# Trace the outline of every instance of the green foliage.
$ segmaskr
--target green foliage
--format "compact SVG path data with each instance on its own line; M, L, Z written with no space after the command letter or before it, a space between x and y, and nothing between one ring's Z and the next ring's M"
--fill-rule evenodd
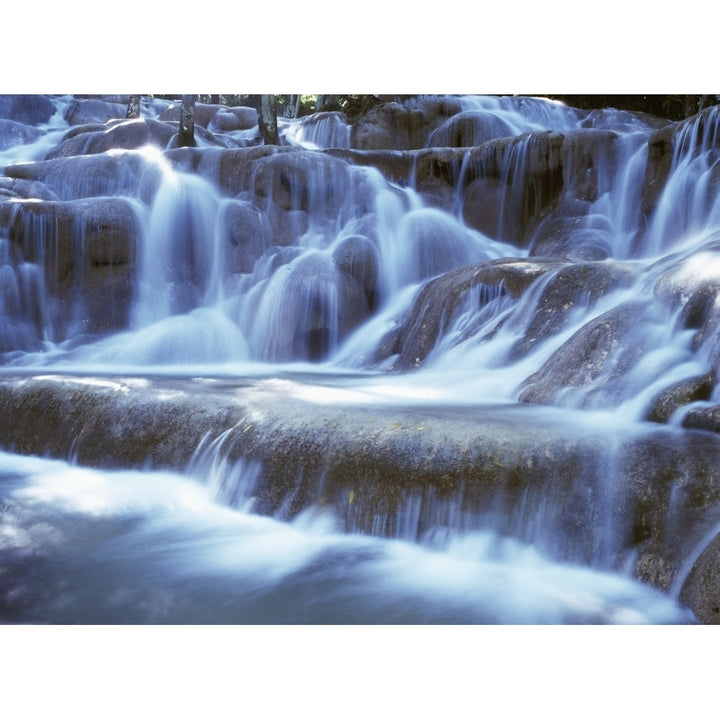
M585 109L613 108L617 109L644 112L672 120L681 120L696 113L701 109L710 105L718 104L720 100L717 95L639 95L555 95L547 96L565 103L573 107Z
M375 95L338 95L338 101L341 109L351 121L382 103Z

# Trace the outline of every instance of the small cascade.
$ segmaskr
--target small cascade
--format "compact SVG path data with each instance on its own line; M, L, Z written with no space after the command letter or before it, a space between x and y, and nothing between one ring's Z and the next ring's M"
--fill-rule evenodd
M134 322L136 327L141 328L172 315L184 314L197 307L216 304L222 283L218 276L221 268L225 268L224 246L217 238L222 235L216 225L220 213L218 195L204 179L178 173L166 173L150 210L139 260L139 293Z
M308 149L343 148L350 148L350 127L344 114L340 112L318 112L288 125L284 130L284 136L291 141Z
M717 170L719 157L720 132L720 114L717 107L712 107L684 124L683 128L673 140L672 155L666 181L645 234L645 255L656 256L681 246L683 242L695 245L698 237L702 237L716 228L720 215L720 204L717 191Z

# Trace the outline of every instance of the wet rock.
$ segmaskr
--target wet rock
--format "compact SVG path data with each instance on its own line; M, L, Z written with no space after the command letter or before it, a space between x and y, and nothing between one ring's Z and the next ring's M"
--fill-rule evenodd
M250 192L255 169L255 163L260 159L270 155L297 152L295 148L284 146L261 146L255 147L227 148L213 147L191 148L170 148L163 155L177 171L199 174L213 184L224 194L234 197Z
M351 128L350 147L363 150L411 150L425 147L430 134L448 118L462 111L462 103L459 98L435 96L415 98L404 98L400 102L390 101L379 105L355 120Z
M487 255L463 225L447 214L430 208L424 208L407 212L400 223L397 231L399 247L395 258L399 268L398 281L400 286L413 284L456 268L487 259Z
M338 214L340 206L346 198L349 185L348 164L327 154L310 151L297 152L276 153L255 159L253 167L253 190L256 195L272 200L279 208L286 210L302 210L308 212L316 211L328 214Z
M257 125L257 112L254 108L242 106L233 107L195 102L195 125L211 131L228 132L251 129ZM171 104L158 116L158 120L163 121L180 122L180 116L181 102Z
M4 119L0 119L0 151L7 150L18 145L24 145L35 141L42 135L41 131L31 126L11 120Z
M310 230L310 221L309 214L302 210L287 210L278 206L271 200L267 198L257 198L251 202L269 221L273 244L279 246L286 246L296 244Z
M148 204L152 201L162 178L161 167L150 159L138 153L101 154L62 158L7 166L4 171L7 177L33 184L17 185L18 188L45 188L44 192L27 196L47 199L70 200L102 196L126 195L137 198Z
M539 224L562 202L579 201L591 203L605 190L614 169L616 133L597 130L577 130L563 133L546 131L488 141L481 146L463 150L446 148L424 150L416 152L414 170L415 184L421 191L427 185L436 188L442 181L461 197L462 216L468 225L491 237L525 247L531 242Z
M714 404L709 404L698 407L690 408L684 415L681 423L683 428L702 430L716 433L720 433L720 405Z
M679 311L679 321L683 327L697 330L693 341L694 349L700 348L707 340L711 341L717 333L720 307L720 280L717 273L720 266L720 247L716 239L687 256L672 256L660 262L670 265L666 270L660 273L652 288L656 299L672 313Z
M195 125L207 128L222 106L195 102ZM165 121L180 122L181 116L181 103L177 102L170 105L156 118L161 121Z
M228 246L228 259L231 272L250 273L256 262L271 244L272 240L272 235L270 222L265 214L260 209L248 202L233 201L224 207L224 222L228 232L227 238Z
M250 332L251 338L257 345L261 359L273 362L285 362L298 359L315 361L325 359L351 331L367 318L369 311L365 294L357 281L348 274L337 269L329 254L317 252L306 253L279 269L268 281L257 300L256 312Z
M612 381L622 377L645 353L644 339L636 333L647 313L644 303L628 301L586 323L553 353L540 369L522 383L519 395L520 402L550 404L560 401L569 392L587 388L602 378L603 382L602 392L612 392ZM588 400L580 398L578 402L584 407Z
M83 126L87 131L77 128L75 133L70 134L45 156L47 160L78 155L96 154L119 149L135 149L150 145L164 150L177 132L177 128L169 124L150 119L112 120L99 129L93 125Z
M0 327L0 354L19 352L36 352L42 350L43 324L43 297L40 274L37 268L27 264L19 265L6 256L6 244L0 237L0 313L2 320Z
M350 144L352 148L377 150L381 149L404 150L423 147L430 131L426 115L421 108L413 107L407 107L398 103L391 102L382 105L365 114L352 125Z
M669 124L653 133L648 140L648 157L642 195L642 212L649 217L656 208L660 197L666 185L672 167L683 157L691 156L709 148L712 144L713 138L717 138L717 129L720 116L717 106L712 106L683 121Z
M438 128L432 132L427 142L427 147L471 147L480 145L487 141L512 136L513 132L509 125L496 115L490 113L478 111L465 111L456 114L447 120Z
M256 109L251 107L242 106L228 107L220 107L209 123L208 129L214 132L228 132L250 130L257 126L258 122Z
M405 186L412 180L413 170L418 153L409 151L387 150L364 150L356 149L333 148L324 150L326 154L346 160L357 166L374 168L380 172L384 178L391 182Z
M22 94L20 95L0 95L0 118L4 118L28 125L39 125L47 123L56 112L55 105L49 95Z
M508 236L514 238L520 237L521 231L515 217L507 217L503 211L507 190L505 182L497 177L482 177L476 179L468 185L463 194L462 217L468 225L489 237L495 239Z
M368 304L368 309L372 311L377 308L380 272L380 257L377 247L370 239L363 235L351 235L341 240L334 249L332 255L334 261L339 269L354 278L363 290Z
M509 357L513 361L524 357L535 349L544 341L565 329L573 316L579 309L588 310L601 298L616 289L630 287L636 278L637 272L633 267L619 263L606 261L594 263L576 263L559 269L548 278L547 282L539 296L533 316L521 339L511 349Z
M136 246L139 231L138 218L134 204L125 198L100 198L66 202L51 201L45 202L19 201L0 204L0 225L8 228L9 239L22 261L39 267L49 296L43 321L50 339L57 342L77 334L105 332L122 329L127 326L134 281Z
M647 113L609 108L599 108L589 111L581 123L581 127L612 130L616 132L620 130L627 132L639 132L645 130L658 130L669 125L671 121L651 115Z
M720 624L720 535L716 535L707 545L693 566L683 586L679 597L681 602L692 608L699 621L707 625L713 625Z
M708 532L718 521L717 511L720 500L720 479L716 465L717 439L706 433L680 433L664 428L659 432L631 434L627 442L618 446L613 466L625 485L628 501L627 529L629 544L637 548L636 577L668 593L673 587L679 592L689 568L688 563L693 564L698 546L706 542ZM717 597L717 587L704 589L707 598ZM697 598L689 603L693 611L698 607Z
M709 400L715 383L714 373L707 373L674 383L657 394L650 404L645 414L645 419L653 422L664 423L668 422L673 414L680 408L694 402Z
M46 187L42 182L17 179L9 177L0 177L0 197L7 199L15 198L20 199L53 200L58 200L57 195Z
M611 233L604 227L593 227L593 220L587 216L559 216L554 214L546 220L541 222L534 236L529 249L529 257L551 257L581 262L588 261L599 261L612 257Z
M493 298L498 293L517 298L541 275L558 266L554 263L541 261L533 262L519 260L494 260L452 270L426 283L417 295L407 316L399 319L395 328L384 337L373 356L373 363L378 364L397 354L392 367L396 370L407 370L421 365L437 343L442 329L447 329L466 301L471 290L480 287L495 289L484 297L485 301ZM466 340L471 332L479 332L482 327L474 327L461 338ZM480 301L484 300L481 292Z
M80 125L103 124L110 120L116 119L124 119L126 115L128 103L113 102L101 99L91 98L89 99L77 99L70 103L65 111L64 116L65 121L70 125L76 126Z
M720 439L700 433L682 435L659 426L623 436L588 422L568 422L567 413L528 408L423 409L330 403L324 400L329 389L287 380L159 380L132 378L27 377L6 375L0 385L0 436L3 446L16 452L66 458L71 451L77 463L102 467L148 467L184 469L198 445L223 435L224 459L261 464L262 472L255 492L256 512L291 517L318 504L331 508L347 530L394 536L411 506L418 536L431 528L486 519L498 533L528 529L521 539L541 548L548 556L572 562L602 561L610 569L634 553L638 578L666 592L682 583L682 597L704 622L713 622L717 605L717 541L706 544L720 501ZM605 475L609 463L623 480L609 487ZM686 580L687 564L695 567Z

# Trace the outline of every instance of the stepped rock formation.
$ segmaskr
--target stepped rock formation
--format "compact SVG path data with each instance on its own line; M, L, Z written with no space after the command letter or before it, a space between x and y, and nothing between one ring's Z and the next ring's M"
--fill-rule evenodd
M716 105L675 124L626 111L583 111L535 98L420 97L381 102L353 121L337 110L281 124L282 145L262 146L254 109L196 103L196 148L178 148L179 105L146 98L141 119L124 119L125 98L0 97L0 151L9 153L0 177L0 445L14 452L51 455L99 466L186 466L198 447L223 437L229 459L256 459L264 468L259 508L270 514L285 504L297 512L319 502L330 504L352 531L391 533L408 503L418 503L422 527L440 522L491 523L500 532L543 543L554 557L616 569L634 554L634 576L687 602L702 622L720 622L718 571L720 399L717 388L719 335L720 114ZM302 382L212 379L250 362L282 377L292 363L330 373L366 374L429 389L433 406L308 402ZM208 380L176 381L149 377L200 365ZM462 383L461 398L442 394L454 382Z

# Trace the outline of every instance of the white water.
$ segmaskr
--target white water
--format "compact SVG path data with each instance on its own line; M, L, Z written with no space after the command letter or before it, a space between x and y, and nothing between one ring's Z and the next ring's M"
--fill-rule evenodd
M584 324L628 300L652 301L655 282L681 251L686 257L683 273L713 275L716 254L704 250L718 228L720 206L707 190L717 159L715 129L699 138L688 130L685 154L679 152L655 213L641 234L640 194L649 128L612 114L605 122L619 133L615 163L597 163L598 196L588 207L583 226L604 236L611 256L637 268L637 282L592 302L578 297L565 325L520 359L510 359L512 349L528 332L550 274L516 299L494 287L476 287L445 326L422 366L411 374L388 374L392 356L375 365L371 360L384 335L398 324L427 280L456 267L507 257L526 259L528 251L506 243L502 221L494 238L464 225L456 204L449 212L430 205L413 189L385 181L377 170L316 159L306 162L304 184L267 185L267 175L257 170L248 188L229 198L217 178L174 169L158 150L118 151L114 156L145 175L54 177L60 200L108 194L127 198L136 210L141 236L137 283L129 328L103 337L81 335L82 304L68 332L59 327L47 300L40 264L11 256L9 239L0 234L0 315L7 320L0 341L26 350L5 355L7 370L212 376L268 376L312 372L319 377L353 375L362 388L339 379L334 390L347 402L370 397L381 403L471 405L516 402L521 384ZM155 473L109 473L3 455L2 551L14 568L31 564L11 580L5 599L7 618L43 622L681 622L688 618L673 602L624 577L552 561L535 547L482 528L455 534L442 547L341 534L328 517L302 517L291 524L252 515L252 507L227 509L242 479L234 466L214 493L209 470L203 478ZM646 343L642 360L611 388L605 375L583 388L570 389L561 401L570 408L584 407L601 430L640 419L655 390L708 369L708 348L692 349L690 333L666 308L655 305L636 335ZM482 113L496 132L570 131L583 126L576 110L530 98L465 98L464 114ZM361 292L346 280L338 259L344 241L366 239L373 249L361 262L378 264L367 313L354 324L345 318ZM286 125L287 138L303 148L348 147L348 130L334 117L325 122ZM0 157L1 165L40 160L67 128L57 118L34 145L8 148ZM261 215L256 234L234 237L233 215L271 203L290 203L281 224ZM253 241L258 255L240 272L233 265L238 249ZM525 164L527 145L521 141L510 154L514 172ZM52 242L52 229L35 227L37 243ZM502 201L510 209L520 188L513 185ZM449 130L439 127L428 141L439 143ZM144 188L158 179L152 199L146 202Z
M212 487L190 476L165 472L103 471L77 467L66 463L0 453L0 619L6 622L70 623L311 624L497 623L508 624L614 623L645 624L689 622L691 616L670 599L626 577L553 562L526 544L486 531L456 533L439 547L337 532L332 515L309 511L289 523L236 510L214 501Z

